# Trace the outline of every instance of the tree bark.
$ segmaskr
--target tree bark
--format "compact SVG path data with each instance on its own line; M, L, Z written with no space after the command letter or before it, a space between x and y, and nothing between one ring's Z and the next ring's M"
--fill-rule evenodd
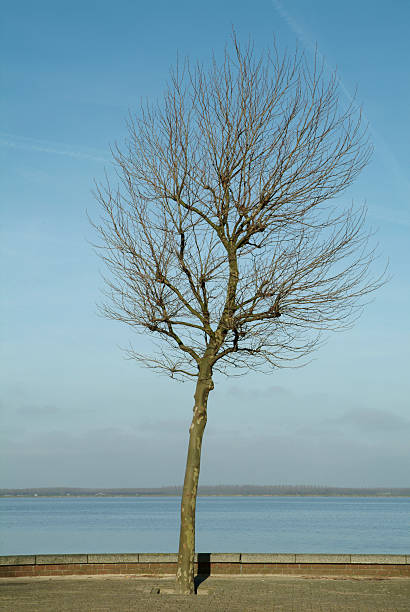
M200 468L202 440L207 420L207 403L209 392L213 389L212 370L209 360L204 358L200 365L195 394L194 413L189 432L189 442L181 504L181 518L178 562L176 580L176 591L181 594L187 595L195 593L194 576L195 532L195 522L196 502Z

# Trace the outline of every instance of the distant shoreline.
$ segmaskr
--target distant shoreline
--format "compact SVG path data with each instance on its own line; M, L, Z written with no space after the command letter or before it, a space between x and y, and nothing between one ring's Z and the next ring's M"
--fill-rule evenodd
M267 486L245 485L221 485L217 486L207 486L199 487L198 497L375 497L379 498L402 497L410 497L410 488L359 488L337 487L303 486L289 486L283 485ZM40 487L38 488L10 489L0 489L0 497L6 498L39 497L133 497L181 497L182 487L140 488L89 488L67 487Z
M359 495L297 495L281 495L277 494L267 495L260 495L254 494L244 495L240 494L236 495L232 494L198 494L198 498L216 498L220 497L239 498L256 498L260 497L271 498L330 498L370 498L379 499L408 498L410 495ZM50 499L55 498L55 499L70 498L76 499L95 498L105 499L110 498L146 498L157 499L166 497L180 499L180 495L130 495L117 495L113 494L101 495L97 495L91 494L85 495L37 495L0 495L0 499L42 499L46 498Z

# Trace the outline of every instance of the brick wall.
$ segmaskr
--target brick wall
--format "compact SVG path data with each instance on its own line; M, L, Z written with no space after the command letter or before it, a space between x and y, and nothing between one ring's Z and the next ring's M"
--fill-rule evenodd
M410 555L316 555L298 554L200 553L196 556L196 570L199 575L251 575L255 574L278 575L295 575L323 577L350 576L373 577L410 577ZM177 554L160 554L134 553L132 554L99 554L57 555L20 555L0 557L0 577L87 575L122 574L146 576L176 574Z

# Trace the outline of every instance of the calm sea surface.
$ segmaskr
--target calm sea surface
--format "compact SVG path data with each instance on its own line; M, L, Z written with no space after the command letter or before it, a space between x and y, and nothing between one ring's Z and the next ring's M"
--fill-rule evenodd
M203 497L198 499L197 512L197 550L201 552L279 552L314 553L363 553L410 554L410 498L388 498L262 497ZM139 497L133 498L4 498L0 499L0 555L21 554L131 552L176 552L178 547L179 499L170 497L154 498Z

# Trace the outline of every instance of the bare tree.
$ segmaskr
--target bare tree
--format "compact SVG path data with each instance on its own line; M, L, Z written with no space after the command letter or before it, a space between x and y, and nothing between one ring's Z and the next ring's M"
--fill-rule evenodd
M235 36L220 65L214 58L209 68L185 64L174 69L162 103L143 105L137 117L131 115L128 122L129 138L122 150L117 146L113 153L119 181L115 188L108 180L96 190L103 214L95 225L102 240L100 254L111 272L106 279L107 302L101 306L106 316L128 324L139 333L150 333L160 340L156 354L146 356L130 350L130 355L175 378L195 378L196 384L182 501L177 583L179 593L194 593L195 512L202 440L207 418L207 403L215 372L235 373L254 368L267 370L288 365L316 349L323 331L350 326L361 306L363 297L384 282L368 275L375 251L369 247L369 234L364 228L364 210L344 209L328 203L349 186L368 161L371 152L357 106L341 104L336 75L326 79L323 68L300 54L281 55L275 50L256 55L251 43L242 49Z

